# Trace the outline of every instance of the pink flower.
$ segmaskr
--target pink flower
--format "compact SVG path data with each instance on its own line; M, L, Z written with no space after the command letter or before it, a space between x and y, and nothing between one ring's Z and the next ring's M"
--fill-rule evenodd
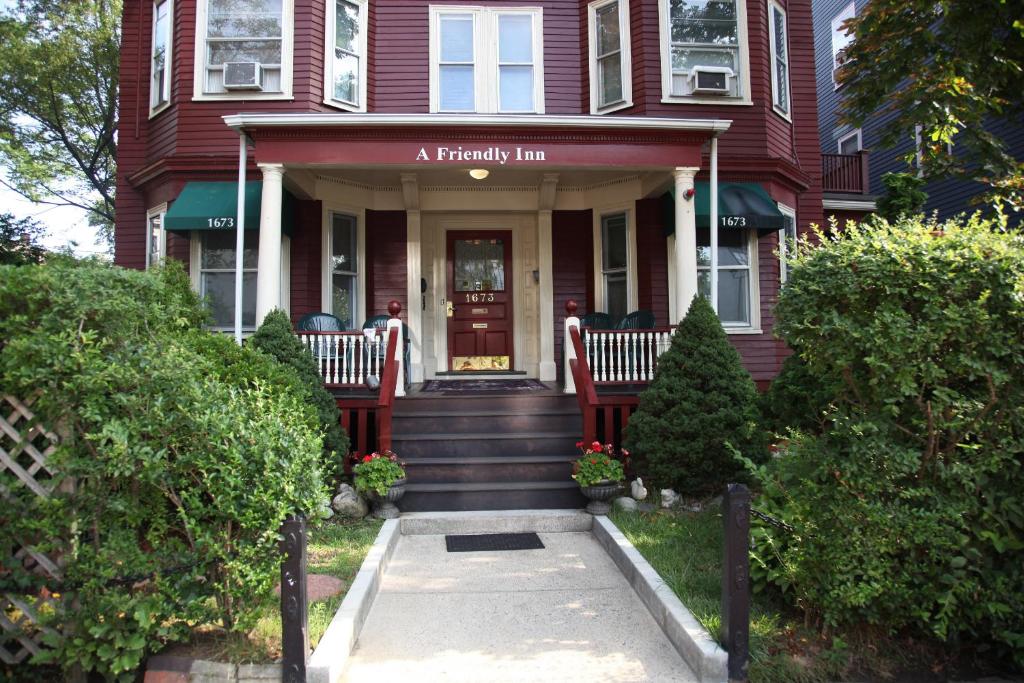
M583 448L584 444L583 440L576 442L576 448L580 449Z

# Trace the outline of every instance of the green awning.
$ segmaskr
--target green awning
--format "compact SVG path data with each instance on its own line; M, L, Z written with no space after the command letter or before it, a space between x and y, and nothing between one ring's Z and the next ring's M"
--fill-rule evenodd
M718 186L718 225L724 229L755 229L759 231L780 231L785 223L776 203L758 183L740 183L720 182ZM710 226L710 184L706 181L696 181L695 186L695 195L693 199L696 216L696 227L706 229ZM674 234L674 187L665 198L666 235Z
M165 217L166 230L173 232L185 232L195 230L235 230L238 183L227 181L209 182L189 181L171 205ZM245 185L245 230L259 230L260 221L262 181L247 181ZM282 202L282 233L290 235L293 222L292 196L285 190Z

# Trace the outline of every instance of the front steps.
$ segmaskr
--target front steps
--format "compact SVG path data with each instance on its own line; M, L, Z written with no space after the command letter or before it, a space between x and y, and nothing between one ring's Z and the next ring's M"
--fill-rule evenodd
M551 393L526 393L513 395L485 395L446 396L431 393L419 394L396 400L392 420L392 447L406 466L409 482L399 506L402 511L443 511L583 508L585 501L571 477L571 463L576 457L574 444L580 437L582 423L575 397Z

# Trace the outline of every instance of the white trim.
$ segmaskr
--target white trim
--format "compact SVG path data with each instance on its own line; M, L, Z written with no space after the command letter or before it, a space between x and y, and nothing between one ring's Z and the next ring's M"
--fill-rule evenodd
M173 45L174 23L174 0L154 0L152 4L152 23L149 68L149 118L153 117L169 107L171 98L171 85L173 74ZM166 50L164 60L164 81L163 94L164 102L154 103L153 72L154 53L156 35L157 7L165 3L168 5L168 21Z
M723 105L752 105L750 75L749 42L746 0L734 0L737 11L737 20L739 83L738 95L733 97L727 96L681 96L672 94L671 35L670 0L658 0L659 17L660 55L662 78L662 103L708 104Z
M292 126L315 127L370 126L392 127L397 126L438 127L463 126L586 128L685 130L721 133L729 129L732 121L724 119L691 119L681 118L614 116L596 117L585 115L433 114L367 114L309 113L293 114L244 113L223 116L226 125L237 130L249 127L287 127Z
M146 214L146 256L145 263L147 269L155 265L151 262L152 246L152 232L150 226L150 221L155 217L160 218L160 232L158 250L159 258L162 260L166 258L166 236L165 217L169 205L165 202L148 210Z
M336 12L338 0L326 0L326 14L324 68L324 103L347 111L358 112L365 112L367 108L367 71L368 53L367 44L369 0L341 0L359 6L359 32L357 49L359 60L359 79L357 91L357 102L351 103L333 97L334 83L333 65L334 61L334 49L336 37Z
M785 233L785 228L778 231L779 239L779 247L778 251L780 266L780 284L785 283L788 278L787 245L787 241L788 237ZM780 212L784 216L792 219L795 233L797 232L796 211L787 205L778 202L777 206Z
M603 260L604 251L603 244L603 219L610 216L626 215L626 231L627 263L625 268L627 289L627 314L638 309L636 221L635 201L615 205L594 206L592 212L592 228L593 240L595 311L607 312L607 298Z
M844 48L848 46L853 39L852 36L842 47L838 47L836 38L840 32L841 24L847 20L856 16L855 2L852 0L836 14L831 21L831 51L832 55L831 64L832 78L834 87L837 91L840 86L835 80L835 74L839 66L838 61L839 52ZM843 32L844 37L849 36L848 32Z
M876 200L837 200L826 198L823 199L823 208L833 210L870 211L877 211Z
M332 214L341 214L354 218L356 223L356 255L357 259L356 278L357 283L356 304L353 314L352 327L361 326L366 319L366 270L365 207L325 201L322 204L321 278L321 311L333 314L331 292L333 271L331 264L333 249L333 233Z
M480 113L500 113L499 21L502 15L526 14L532 17L532 27L533 107L527 114L544 114L543 8L538 7L471 6L429 5L429 107L431 113L441 113L440 102L440 28L442 16L447 14L472 15L473 26L474 111Z
M857 141L857 151L863 150L862 133L861 129L857 128L841 136L837 140L837 153L842 154L842 147L843 143L852 137L856 137Z
M630 27L629 0L596 0L588 5L588 54L591 114L604 114L633 106L632 95L632 73ZM617 4L619 28L621 81L622 85L622 99L618 101L601 106L599 102L600 96L600 84L598 80L596 22L598 11L611 4Z
M749 324L721 322L723 329L729 334L761 334L760 275L759 252L759 238L756 230L742 230L745 236L748 258L748 266L722 266L719 262L717 270L748 270L748 295L750 304L749 319ZM704 267L698 263L696 267L699 283L699 274L703 271L710 271L710 265ZM711 234L709 229L709 238Z
M767 0L769 37L770 57L770 76L772 96L772 108L774 112L792 124L791 114L792 106L791 80L790 76L791 66L788 48L788 16L784 8L775 0ZM775 24L773 11L779 12L783 19L783 40L784 58L786 69L785 75L786 81L786 97L785 108L780 107L778 102L779 98L777 76L777 62Z
M294 36L294 0L282 0L282 33L280 91L266 92L241 91L236 93L205 93L207 67L206 62L206 37L208 22L208 0L197 0L196 5L194 58L193 89L193 101L279 100L292 100Z

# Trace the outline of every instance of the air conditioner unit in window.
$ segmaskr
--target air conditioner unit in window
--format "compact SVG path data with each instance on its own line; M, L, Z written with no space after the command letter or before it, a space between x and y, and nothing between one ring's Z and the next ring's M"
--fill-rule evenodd
M691 93L700 94L727 95L731 93L731 85L730 80L735 76L733 70L728 67L706 66L694 66L690 72Z
M231 62L223 64L223 87L227 90L248 90L263 91L263 71L260 63L252 62Z

